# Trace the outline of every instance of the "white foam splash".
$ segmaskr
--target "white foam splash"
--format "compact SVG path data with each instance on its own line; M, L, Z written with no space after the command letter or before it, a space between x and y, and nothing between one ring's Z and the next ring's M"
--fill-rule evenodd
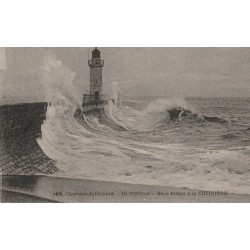
M56 162L57 167L63 171L63 176L75 178L87 178L100 180L147 184L162 185L176 187L186 187L198 189L227 191L239 193L250 193L250 163L249 156L239 152L233 152L226 150L212 150L208 153L206 149L172 143L167 140L167 133L159 132L154 135L152 129L157 128L165 120L169 118L166 109L174 107L182 107L190 110L189 105L183 100L176 99L172 100L157 100L149 104L145 109L141 111L126 107L116 105L111 101L105 108L106 115L115 122L126 128L128 131L115 131L100 123L94 115L85 116L92 130L79 124L73 117L74 110L80 104L78 99L81 92L74 84L74 73L69 70L59 61L48 57L44 70L45 78L48 83L48 94L52 101L47 111L46 120L42 126L42 138L38 139L38 143L45 154ZM117 90L113 97L119 100L121 92ZM241 166L238 170L236 166Z

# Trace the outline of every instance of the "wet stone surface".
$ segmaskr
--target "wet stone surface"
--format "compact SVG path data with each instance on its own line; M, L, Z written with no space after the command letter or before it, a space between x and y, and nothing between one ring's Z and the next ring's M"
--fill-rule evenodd
M0 174L5 175L23 175L46 174L53 174L58 170L55 166L55 162L46 156L40 148L36 140L37 138L41 137L41 125L46 117L47 103L31 103L33 104L28 104L6 105L0 106Z

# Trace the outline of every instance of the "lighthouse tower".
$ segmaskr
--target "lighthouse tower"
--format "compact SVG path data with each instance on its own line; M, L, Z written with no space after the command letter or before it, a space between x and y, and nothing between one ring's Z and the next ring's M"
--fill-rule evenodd
M88 60L88 64L90 68L90 95L92 100L92 98L96 101L97 101L101 100L102 96L102 68L104 65L104 60L101 60L101 55L100 57L101 52L96 47L92 52L92 56L91 60Z

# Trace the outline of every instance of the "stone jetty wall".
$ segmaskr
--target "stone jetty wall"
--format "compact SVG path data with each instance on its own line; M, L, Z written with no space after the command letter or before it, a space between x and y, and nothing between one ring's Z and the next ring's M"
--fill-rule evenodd
M41 125L46 118L47 103L30 103L28 104L4 105L0 107L0 174L5 175L23 175L46 174L52 174L56 172L55 162L45 155L37 143L36 139L41 136Z

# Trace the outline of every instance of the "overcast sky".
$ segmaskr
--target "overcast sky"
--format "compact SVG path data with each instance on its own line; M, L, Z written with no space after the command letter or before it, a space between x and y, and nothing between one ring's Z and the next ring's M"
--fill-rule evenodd
M153 96L180 97L197 96L206 97L215 96L250 97L250 48L99 48L101 51L101 55L105 62L103 70L103 78L104 92L106 87L110 82L115 81L119 83L124 95L143 96ZM26 102L43 101L47 100L44 81L42 74L44 59L47 55L52 55L63 63L67 68L76 73L75 81L83 90L88 90L89 82L88 51L91 52L93 48L5 48L0 50L0 89L2 102Z

